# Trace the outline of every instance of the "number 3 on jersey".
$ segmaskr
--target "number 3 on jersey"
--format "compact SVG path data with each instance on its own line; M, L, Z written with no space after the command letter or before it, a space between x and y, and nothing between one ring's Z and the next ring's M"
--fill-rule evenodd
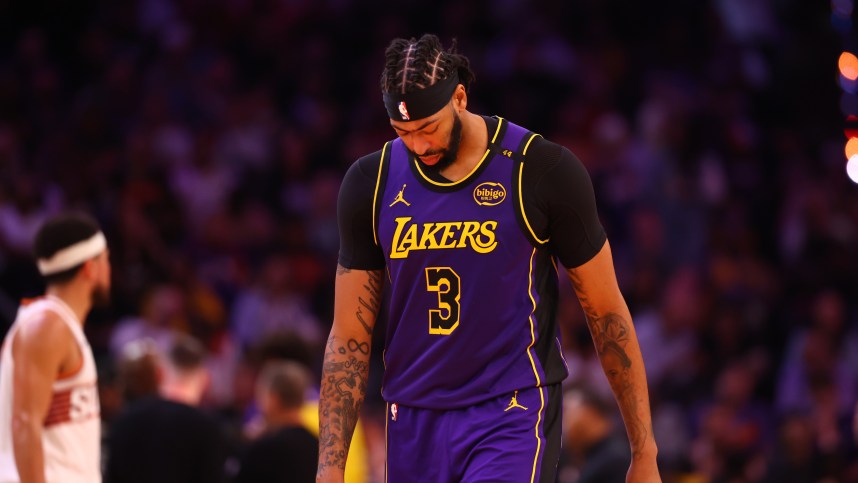
M460 296L461 282L457 273L451 267L426 267L427 291L438 293L438 309L429 309L429 334L449 335L458 327L460 316Z

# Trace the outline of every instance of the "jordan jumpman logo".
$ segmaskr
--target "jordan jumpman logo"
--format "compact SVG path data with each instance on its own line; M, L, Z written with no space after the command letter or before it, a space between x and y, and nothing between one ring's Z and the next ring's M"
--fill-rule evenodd
M410 203L405 200L404 197L404 190L406 186L406 184L404 184L402 188L398 193L394 200L389 206L391 207L397 203L397 202L401 202L405 204L406 206L410 206Z
M523 406L518 403L517 399L517 395L518 391L516 390L513 395L508 407L504 410L504 412L508 411L511 409L516 408L520 408L526 411L528 408Z

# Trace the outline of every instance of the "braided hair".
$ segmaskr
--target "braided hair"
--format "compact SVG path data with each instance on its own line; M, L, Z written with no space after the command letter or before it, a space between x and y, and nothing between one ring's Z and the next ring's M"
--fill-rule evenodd
M385 65L381 77L381 88L383 92L404 94L433 85L438 81L446 79L457 70L459 82L464 85L467 92L475 76L471 69L468 58L463 55L457 53L455 38L450 49L444 49L438 37L432 34L425 34L418 40L413 38L407 39L398 38L393 40L385 51Z

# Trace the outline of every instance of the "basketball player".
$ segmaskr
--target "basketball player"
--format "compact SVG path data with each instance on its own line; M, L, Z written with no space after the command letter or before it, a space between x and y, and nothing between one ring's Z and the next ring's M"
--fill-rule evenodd
M598 218L591 181L584 167L570 151L504 119L481 116L467 111L468 87L474 76L467 58L442 46L436 36L426 35L418 40L395 39L386 50L381 83L384 104L397 138L354 163L344 178L339 201L341 245L336 281L335 315L325 354L320 407L321 424L318 481L341 481L345 457L366 389L371 335L379 310L383 284L389 284L388 324L385 341L382 394L388 404L386 477L389 482L554 482L559 455L562 397L559 383L567 376L555 322L557 295L557 260L565 266L582 304L595 345L623 415L633 457L626 477L633 482L659 482L644 367L630 314L616 282L610 247Z
M43 297L24 302L3 343L0 367L0 483L100 483L100 411L97 388L97 374L92 352L83 332L83 323L92 307L108 302L110 285L110 268L106 240L95 221L82 214L63 214L50 219L37 232L34 247L38 268L45 279L47 290Z

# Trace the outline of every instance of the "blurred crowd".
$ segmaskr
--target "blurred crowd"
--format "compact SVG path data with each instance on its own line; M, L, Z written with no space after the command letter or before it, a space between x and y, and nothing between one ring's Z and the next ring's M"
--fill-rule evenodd
M830 29L828 3L787 0L536 1L402 2L386 6L347 0L83 0L75 2L0 2L0 331L13 321L18 299L43 290L29 251L35 229L48 214L74 207L94 214L106 230L115 272L111 306L94 312L85 328L98 360L106 432L127 404L120 362L128 345L144 339L166 355L186 336L202 344L208 378L197 405L214 416L237 448L253 440L260 410L256 380L266 363L279 358L301 362L310 371L309 398L319 378L323 342L330 327L338 244L336 200L340 179L351 162L391 138L378 87L385 45L394 37L436 32L446 44L454 37L478 74L469 99L473 111L506 117L572 149L589 169L624 293L634 317L648 376L664 481L763 482L858 481L858 323L858 189L846 176L835 66L842 42ZM563 280L560 320L571 373L570 392L585 391L592 402L611 397L573 292ZM370 482L383 477L384 407L379 395L380 349L377 343L363 420ZM560 478L565 482L586 481L589 447L568 443ZM596 405L601 413L616 427L616 406Z

